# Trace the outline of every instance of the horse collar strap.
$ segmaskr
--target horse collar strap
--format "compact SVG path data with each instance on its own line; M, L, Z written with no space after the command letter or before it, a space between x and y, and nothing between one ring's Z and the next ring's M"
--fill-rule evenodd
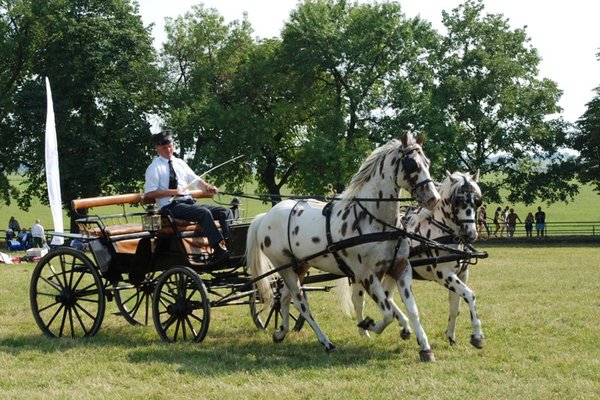
M336 250L333 250L333 244L331 232L331 225L330 223L332 210L333 206L333 202L330 202L325 205L322 212L326 218L326 226L327 248L332 249L331 251L341 271L354 283L355 277L353 272L339 255Z

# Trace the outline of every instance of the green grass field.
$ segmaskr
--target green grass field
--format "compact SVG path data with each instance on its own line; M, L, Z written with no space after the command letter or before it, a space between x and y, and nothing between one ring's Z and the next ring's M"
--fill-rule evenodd
M470 326L466 308L463 304L457 331L458 346L452 347L445 340L444 333L447 317L447 292L431 282L414 282L414 288L423 324L438 360L432 364L420 363L414 336L407 342L400 341L398 328L394 323L382 334L369 339L359 337L354 321L341 313L335 293L310 292L313 315L338 347L333 354L325 354L309 327L297 333L290 333L283 343L273 344L270 335L256 330L247 306L213 308L209 332L203 343L161 343L153 326L131 326L121 317L113 314L116 310L114 303L108 303L106 316L98 335L89 339L51 339L43 336L33 320L29 304L29 282L33 264L0 265L0 365L0 399L95 399L100 398L167 399L366 399L414 398L423 399L596 399L600 390L600 271L598 264L600 249L597 245L511 246L483 243L491 255L472 268L470 284L477 294L478 308L486 339L485 349L479 351L469 345ZM377 319L377 313L369 306L368 314Z

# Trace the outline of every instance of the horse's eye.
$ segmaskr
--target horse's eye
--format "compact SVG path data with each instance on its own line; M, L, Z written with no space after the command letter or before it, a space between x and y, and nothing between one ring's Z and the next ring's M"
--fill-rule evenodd
M418 167L417 166L417 162L413 158L405 157L402 160L402 166L405 173L411 174L417 171Z
M482 200L479 196L475 196L474 198L475 202L475 206L478 207L480 207L482 204Z

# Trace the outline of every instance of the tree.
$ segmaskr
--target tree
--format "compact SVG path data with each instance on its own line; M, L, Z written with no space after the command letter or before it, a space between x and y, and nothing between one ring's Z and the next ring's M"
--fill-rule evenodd
M167 106L163 114L165 124L173 129L181 157L188 159L190 166L200 172L241 153L236 144L237 132L231 128L238 121L245 119L240 110L232 109L237 101L232 95L232 89L241 65L246 62L249 53L254 45L250 35L252 30L246 20L241 23L235 21L229 25L225 25L222 18L215 9L207 9L200 5L174 20L170 19L166 23L167 39L162 51L161 63L168 74L168 80L166 86ZM217 183L222 182L227 178L232 179L227 184L234 186L250 179L248 172L244 170L242 163L235 163L218 170L213 173Z
M230 164L212 172L212 179L232 190L237 190L256 177L258 181L258 191L272 194L272 202L280 201L281 187L289 183L290 176L295 172L298 148L303 141L303 122L306 105L301 94L306 91L284 61L280 39L270 39L256 43L251 37L251 26L245 21L223 25L223 20L215 10L197 6L183 16L167 23L168 39L163 51L163 61L170 74L169 106L164 114L167 124L175 128L178 143L182 156L191 158L190 163L198 172L243 153L245 157L239 162Z
M596 191L600 193L600 95L600 86L595 89L595 96L590 102L586 104L587 110L577 122L578 129L573 134L573 148L580 152L579 161L581 164L579 170L579 179L585 183L592 182ZM598 56L600 59L600 52Z
M482 174L495 177L481 185L489 201L500 201L499 188L509 188L508 201L522 201L529 205L537 199L548 202L565 201L577 193L577 186L571 182L576 168L557 150L567 145L567 134L569 127L562 119L551 119L551 116L561 111L557 103L562 93L553 80L537 78L540 59L535 49L531 47L525 29L510 29L508 21L501 15L483 14L484 7L481 1L468 0L450 13L443 12L443 23L448 31L441 44L437 69L438 85L432 97L431 127L428 131L436 144L438 156L432 162L438 168L480 170Z
M426 62L427 46L436 38L429 24L417 19L406 19L398 3L352 4L343 0L311 0L303 2L292 13L282 33L284 51L292 67L313 88L312 124L306 126L308 140L298 154L298 171L291 183L297 192L312 193L324 192L329 183L339 193L371 149L392 137L399 137L404 129L413 128L407 115L413 115L420 88L427 85L426 76L421 73ZM394 89L403 88L401 96ZM315 165L320 170L315 175Z
M47 199L44 163L44 132L46 109L44 77L49 77L53 92L56 120L63 201L68 204L73 198L139 190L151 149L149 125L145 115L154 111L158 100L159 75L155 65L156 58L149 31L143 25L136 6L125 0L66 0L53 2L23 1L23 5L34 26L32 58L28 60L29 67L21 73L20 83L11 94L12 115L7 124L10 135L18 141L15 152L25 170L26 187L18 196L18 203L26 209L34 197Z
M11 194L16 195L16 188L11 188L8 179L9 174L17 172L22 162L21 154L15 150L22 144L14 135L11 128L11 119L15 112L13 100L13 95L30 69L34 50L33 46L36 28L27 1L17 0L0 0L0 54L3 54L0 58L0 152L3 156L0 162L0 196L4 202L10 204Z

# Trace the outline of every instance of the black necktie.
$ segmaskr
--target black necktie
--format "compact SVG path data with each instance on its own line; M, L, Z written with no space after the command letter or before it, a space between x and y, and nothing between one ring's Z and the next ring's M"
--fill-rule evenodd
M177 189L177 177L174 169L173 166L172 160L170 160L168 161L169 167L169 189Z

